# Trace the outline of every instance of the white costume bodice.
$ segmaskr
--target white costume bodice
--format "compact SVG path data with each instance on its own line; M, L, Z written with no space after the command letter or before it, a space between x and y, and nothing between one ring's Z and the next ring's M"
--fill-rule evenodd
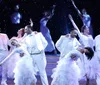
M65 36L61 36L59 40L57 41L56 46L59 51L60 51L61 55L61 57L63 57L69 52L72 50L77 49L80 45L80 44L76 38L67 37Z
M81 32L80 42L83 46L84 47L89 47L93 48L94 44L94 41L92 36L90 34L89 36L83 35Z

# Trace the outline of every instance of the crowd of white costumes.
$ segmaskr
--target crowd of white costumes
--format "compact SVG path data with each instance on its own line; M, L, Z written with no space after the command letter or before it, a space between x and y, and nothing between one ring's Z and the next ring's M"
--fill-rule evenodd
M57 41L56 46L56 47L60 53L60 59L59 59L57 67L53 69L53 73L52 77L53 79L51 85L59 85L60 82L60 85L76 85L80 84L77 82L83 78L86 74L89 79L96 79L97 85L100 85L100 67L99 69L100 62L99 55L100 45L99 40L100 42L100 35L96 36L94 40L93 39L91 35L85 35L85 34L80 32L78 28L74 22L71 16L69 16L70 19L73 25L76 30L74 30L78 35L80 40L78 41L75 37L71 37L71 34L61 36L59 40ZM11 39L16 39L17 41L21 41L21 47L19 47L17 48L10 45L14 50L11 50L9 55L8 56L8 51L5 52L7 52L5 57L3 57L3 60L6 56L9 57L8 60L9 66L6 64L8 63L4 63L1 65L5 64L8 66L8 68L12 67L11 71L12 70L14 69L14 81L15 85L31 85L31 82L34 81L34 85L35 84L37 80L36 80L35 76L38 70L40 73L41 80L43 85L48 85L48 82L46 73L45 69L46 65L46 59L44 49L46 48L47 44L47 42L41 33L35 32L30 33L32 34L25 34L23 38L13 38ZM80 46L85 47L91 47L93 50L93 46L95 46L95 52L94 57L90 60L87 58L85 54L82 54L78 51L77 50ZM74 53L76 56L77 54L77 60L72 60L70 55ZM8 43L3 36L3 40L5 40L5 45L6 46L2 45L0 46L4 46L0 48L5 48L8 44ZM26 54L22 57L20 57L19 53L23 53ZM25 79L26 79L29 78L29 82L25 83ZM12 73L10 76L9 72L11 72L8 70L9 77L12 77ZM0 55L4 54L5 53L0 53ZM3 42L1 41L0 41L1 44ZM4 35L6 34L2 34L0 35ZM18 60L17 58L16 56L18 56ZM68 79L68 80L66 79L67 77ZM1 58L0 61L2 60ZM4 70L6 67L5 65L5 67ZM6 39L8 39L7 37ZM14 60L13 58L14 56ZM28 72L29 74L27 74ZM29 77L30 74L30 78ZM56 80L56 84L55 82ZM18 55L15 55L16 54ZM13 62L15 63L12 63ZM75 70L76 69L78 70ZM34 75L31 75L32 74Z
M73 51L71 51L76 49L75 48L71 50L70 51L64 54L66 55L62 58L60 58L60 60L56 63L58 63L57 67L53 69L53 73L52 77L53 79L51 85L59 85L60 82L60 85L79 85L78 81L79 81L84 78L86 74L90 77L88 78L92 78L90 79L94 78L94 75L91 75L95 73L90 73L92 68L91 66L90 68L90 64L89 66L88 64L86 69L85 66L83 57L84 58L85 57L87 61L85 61L86 62L88 62L89 61L85 55L86 54L81 54L77 60L76 61L70 60L69 55L71 52L75 52ZM66 50L68 45L69 47L68 43L66 44L63 44L63 48L64 49L65 48ZM60 52L63 52L61 50L60 48ZM64 48L65 45L67 46L65 47ZM67 80L68 78L68 82ZM76 53L77 55L77 52Z
M18 43L16 44L20 46L13 45L17 47L15 48L14 49L1 63L6 63L4 62L8 59L10 59L10 56L11 58L14 53L18 53L20 57L21 52L22 53L24 53L24 55L17 61L13 72L14 72L14 81L15 85L31 85L33 81L36 82L35 73L35 71L33 65L32 59L25 46L19 44L19 43L16 39L12 39L11 42L12 43L13 42L14 43ZM13 57L15 57L14 55Z
M82 46L81 45L78 40L74 37L71 37L71 31L70 34L64 35L62 35L58 41L56 43L56 47L60 53L60 58L61 60L64 56L65 57L66 54L73 50L78 49L78 47ZM79 66L81 70L85 70L81 67L83 67L83 63L81 63L80 57L77 61L79 61L77 63ZM77 31L75 30L71 30L75 32ZM82 71L83 73L81 74L84 75L84 72Z
M51 85L59 85L60 82L60 85L74 85L70 83L73 83L71 82L68 83L68 81L65 81L69 78L70 81L72 81L75 83L76 81L76 85L78 85L77 82L78 84L77 79L79 78L74 77L78 75L78 73L80 70L79 67L81 68L83 66L80 62L81 65L80 66L76 65L79 63L76 63L76 60L73 64L69 59L71 57L69 55L72 50L78 49L78 46L79 48L81 44L79 42L75 37L73 39L71 36L71 32L69 35L65 35L61 36L59 40L57 41L56 46L56 47L60 53L60 58L58 62L56 63L58 63L57 67L53 69L53 73L52 77L53 79ZM70 70L69 69L73 70L71 69L75 70L76 68L79 69L79 70L75 71L77 72L73 74L73 71L68 71ZM71 65L72 64L69 68L69 61ZM80 58L77 59L80 61ZM83 75L81 72L80 75ZM80 76L79 76L80 78L82 77ZM67 59L68 56L69 58ZM74 29L73 31L75 31ZM67 68L68 70L66 70ZM72 74L73 76L71 76ZM66 59L65 57L66 56ZM74 67L75 66L75 69ZM69 74L66 74L67 73ZM77 75L74 75L75 74ZM70 79L71 77L71 80ZM72 79L73 77L73 80Z
M77 31L77 33L79 37L80 45L81 43L82 47L91 47L94 51L93 46L94 48L94 41L92 35L89 35L89 28L88 30L87 26L83 26L84 28L83 27L83 32L80 32L80 31L74 21L71 15L69 15L69 18L72 23L74 27ZM84 64L85 72L87 75L89 79L91 79L95 78L95 75L94 72L95 74L93 65L94 63L93 62L95 61L93 57L91 60L87 59L87 58L84 54L84 57L82 57L82 63Z
M21 47L15 48L17 47L14 47L14 51L13 49L10 54L7 57L7 59L4 59L3 64L7 61L9 61L9 62L12 67L11 63L13 64L13 62L16 62L15 66L14 64L11 71L12 73L10 74L12 75L10 75L12 78L13 73L14 72L14 81L15 85L32 85L30 84L34 79L34 85L36 84L36 80L35 76L32 75L36 75L37 71L39 71L41 79L43 85L48 85L48 82L46 73L45 69L46 65L46 59L45 55L44 50L45 49L47 45L47 41L45 39L42 34L37 32L38 33L33 32L32 33L28 35L26 33L25 36L22 38L21 43ZM14 59L11 57L16 57L15 54L17 54L19 58L19 54L23 52L24 53L26 54L18 60L14 58ZM29 78L28 82L26 83L25 84L26 80L24 79L28 79ZM15 38L11 38L14 39L19 40L17 39L14 37ZM12 72L12 70L14 69L15 70ZM10 65L9 68L10 70ZM6 83L5 85L7 85ZM14 61L11 61L12 60Z
M46 48L47 44L47 42L43 36L40 32L38 33L32 32L32 33L28 35L24 38L24 42L27 46L28 51L32 57L33 61L34 61L33 64L35 68L36 72L39 72L41 80L43 85L48 85L47 74L46 75L46 70L45 70L47 62L46 63L46 58L44 50Z
M77 49L81 45L83 48L86 47L90 47L94 50L93 47L94 45L96 49L96 51L94 51L94 57L93 55L92 59L88 59L85 54L82 54L82 56L80 56L76 62L76 64L79 68L77 69L80 69L80 80L85 78L88 77L90 79L96 79L97 85L100 85L100 81L99 77L100 79L99 67L96 66L99 66L99 62L100 62L98 58L96 57L99 57L99 49L97 52L97 48L100 47L100 46L96 46L99 45L100 45L98 41L99 41L100 37L97 41L96 39L98 38L96 37L94 41L91 35L87 35L87 36L80 32L78 28L74 22L72 18L71 21L74 27L77 31L77 33L79 37L80 41L79 39L79 43L81 44L79 45L78 44L76 46L78 45L78 46ZM70 74L71 76L73 79L73 80L76 78L72 77L76 74L74 73L74 75L72 75L71 74L73 74L73 71L69 70L71 71L68 70L72 67L68 67L71 65L66 65L66 67L63 67L67 61L66 60L66 56L72 51L70 50L74 50L77 48L75 47L74 44L76 43L70 42L71 40L71 38L69 42L68 39L67 41L68 36L64 35L66 36L61 36L59 40L57 41L56 46L56 47L60 53L60 57L64 57L59 59L61 60L58 61L58 63L57 67L53 69L53 73L52 78L53 78L52 85L58 85L60 84L58 83L64 82L64 76L64 75L68 77L65 78L69 77ZM67 83L63 83L61 84L59 85L70 85ZM69 74L65 73L68 71L69 71ZM77 84L71 84L74 85L79 85ZM69 45L69 44L70 43L72 44ZM77 75L78 78L78 74L75 75ZM57 81L56 82L56 83L53 82ZM71 48L69 47L70 46L71 46ZM95 41L95 45L94 43ZM98 60L98 64L97 62ZM63 76L61 76L62 74ZM72 48L73 47L75 48ZM77 81L77 78L76 79Z

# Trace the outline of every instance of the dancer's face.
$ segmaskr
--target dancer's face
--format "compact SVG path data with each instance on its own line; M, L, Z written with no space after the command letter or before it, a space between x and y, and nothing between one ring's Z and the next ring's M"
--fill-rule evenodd
M87 49L83 48L79 50L82 54L85 53L89 53L89 51Z
M30 33L30 29L26 26L25 27L24 32L28 34Z
M82 14L86 14L87 13L85 9L82 9Z
M44 15L47 16L48 14L48 12L44 12Z
M76 30L72 30L71 33L70 33L72 38L76 37L77 35L77 34Z
M84 49L84 53L88 53L90 52L86 49Z
M89 28L87 26L84 30L84 34L85 33L89 34Z
M18 30L17 34L20 35L22 35L22 30Z
M84 51L84 48L82 48L80 49L79 50L83 55Z
M45 11L44 14L44 16L49 16L50 15L50 11Z

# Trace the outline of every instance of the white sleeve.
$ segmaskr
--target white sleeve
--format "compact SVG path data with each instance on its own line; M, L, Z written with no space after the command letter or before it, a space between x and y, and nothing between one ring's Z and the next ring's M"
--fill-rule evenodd
M62 43L64 39L64 36L61 36L58 41L57 41L55 45L58 51L61 52L62 47Z
M83 38L82 33L78 30L77 29L77 33L80 39L82 39Z
M46 47L48 43L47 42L41 33L37 33L36 35L35 33L36 42L37 48L36 53L43 51Z
M75 43L76 41L75 48L76 49L81 46L81 45L77 39L75 37Z
M17 53L17 48L15 48L5 59L0 62L0 66L2 64L10 58L12 54L13 55L16 51Z

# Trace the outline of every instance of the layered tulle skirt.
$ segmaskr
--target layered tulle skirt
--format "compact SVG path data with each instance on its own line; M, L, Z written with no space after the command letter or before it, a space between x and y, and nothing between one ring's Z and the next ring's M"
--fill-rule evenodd
M51 77L53 78L52 83L51 81L51 85L79 85L79 82L78 82L80 78L80 70L75 61L68 61L67 63L67 61L63 59L59 61L57 66L54 70L53 68L53 73Z
M36 83L37 79L36 81L35 75L36 73L32 63L32 58L28 56L25 55L25 56L20 59L16 64L16 66L14 70L14 78L15 80L14 81L15 85L32 85L32 83Z
M14 74L13 71L16 65L16 61L17 63L20 59L20 57L18 53L15 53L12 55L11 56L7 61L7 74L8 78L14 78Z
M85 73L89 79L95 79L96 65L95 67L96 63L94 62L97 62L96 56L95 54L91 60L87 59L86 55L85 57L84 55L84 64L85 70L84 68L85 72Z

